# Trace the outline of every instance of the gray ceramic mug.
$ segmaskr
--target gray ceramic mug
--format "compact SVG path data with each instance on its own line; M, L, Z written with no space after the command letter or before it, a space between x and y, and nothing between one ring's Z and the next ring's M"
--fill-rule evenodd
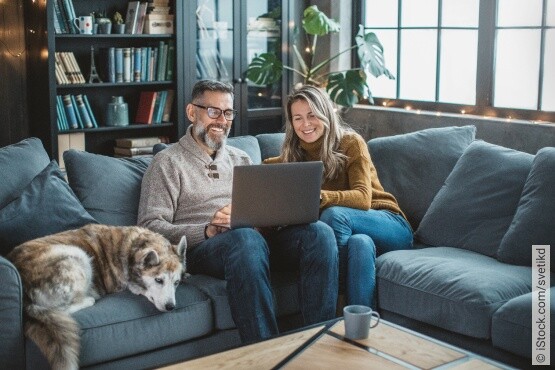
M344 315L345 337L349 339L367 339L369 334L369 329L377 326L380 320L378 312L372 310L370 307L361 305L350 305L343 308ZM371 324L371 319L373 315L376 320L373 326Z

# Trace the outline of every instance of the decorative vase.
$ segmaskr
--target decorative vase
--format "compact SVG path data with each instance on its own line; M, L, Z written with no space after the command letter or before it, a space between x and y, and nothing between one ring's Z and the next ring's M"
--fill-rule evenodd
M124 102L123 97L121 96L112 96L111 102L108 104L107 111L106 122L106 126L129 126L129 119L128 104Z

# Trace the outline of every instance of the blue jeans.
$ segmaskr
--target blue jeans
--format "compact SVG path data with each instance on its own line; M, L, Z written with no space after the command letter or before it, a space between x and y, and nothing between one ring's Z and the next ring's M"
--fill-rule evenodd
M392 250L410 249L414 241L411 226L402 216L386 210L375 210L371 209L367 211L344 207L334 206L324 210L319 219L333 228L339 251L339 290L345 293L347 304L360 304L374 307L375 275L375 260L376 256Z
M244 228L227 231L210 238L187 251L188 271L194 274L202 273L226 280L228 297L232 316L236 324L243 343L256 341L267 338L278 333L272 291L270 281L270 255L273 269L298 271L298 282L301 313L305 325L326 321L334 317L338 291L338 253L331 228L319 221L313 224L290 226L271 232L265 237L253 228Z

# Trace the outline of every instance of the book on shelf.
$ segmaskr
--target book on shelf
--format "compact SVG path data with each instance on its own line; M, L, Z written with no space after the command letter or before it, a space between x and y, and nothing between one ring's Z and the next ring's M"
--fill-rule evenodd
M59 80L64 82L62 84L66 83L73 84L85 83L85 79L76 60L75 56L73 52L55 52L55 70L58 70ZM65 78L62 77L65 75Z
M169 143L169 138L164 136L160 136L158 137L151 137L129 138L123 138L115 139L116 146L120 148L132 148L152 146L159 143Z
M77 28L73 22L74 19L77 18L76 14L74 9L72 0L61 0L61 6L69 32L70 33L75 34L79 33Z
M166 99L167 93L168 92L164 90L158 92L157 95L154 107L152 122L154 124L158 124L162 122L162 115Z
M116 154L126 156L130 156L146 154L152 154L153 152L153 145L138 147L130 147L130 148L115 146L114 149L114 154Z
M123 62L123 48L115 48L115 66L116 82L123 82L124 65Z
M142 91L139 97L139 101L135 118L135 123L146 124L152 124L153 117L155 105L158 93L154 91Z
M83 94L83 100L85 104L86 108L88 112L94 128L98 128L98 124L93 113L87 97L87 96Z
M168 41L167 50L167 59L165 75L165 81L169 81L173 80L174 74L174 70L175 48L175 42L173 39Z
M123 82L131 82L131 65L132 67L131 60L131 48L127 47L126 47L124 48L123 49Z
M138 47L136 47L135 49L134 47L133 72L133 81L137 82L141 82L142 62L142 48Z
M175 90L168 90L164 107L162 115L162 122L170 122L172 108L173 106L173 102L175 94Z
M89 114L89 112L85 104L82 93L77 95L75 95L75 100L77 104L77 107L79 111L79 115L81 118L83 128L92 128L93 126L92 120Z
M127 10L125 20L125 34L136 34L137 21L138 13L139 13L140 1L131 1L128 3Z
M93 128L98 127L98 125L89 103L86 95L82 94L75 95L67 94L62 96L60 95L56 96L56 107L58 128L60 132L72 129L87 128Z
M137 20L135 32L137 34L143 34L146 15L147 11L148 3L145 1L140 3L138 12L137 16Z
M76 115L75 109L72 102L71 95L67 94L62 97L67 120L70 128L77 129L79 126Z

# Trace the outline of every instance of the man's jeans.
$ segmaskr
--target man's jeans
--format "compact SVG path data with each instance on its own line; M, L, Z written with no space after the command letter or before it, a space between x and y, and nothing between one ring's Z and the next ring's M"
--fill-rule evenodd
M311 224L285 227L271 232L265 238L253 228L244 228L227 231L210 238L186 252L189 272L196 274L205 274L226 280L228 297L232 315L244 343L261 340L278 333L270 280L270 258L273 269L297 271L300 303L305 326L334 318L338 289L338 251L333 232L329 226L319 221Z
M344 207L334 206L323 211L321 215L320 220L331 226L335 234L339 251L339 283L340 291L345 293L347 304L359 304L374 307L375 278L375 262L376 256L391 251L412 248L413 238L411 226L401 215L385 210L361 210Z

